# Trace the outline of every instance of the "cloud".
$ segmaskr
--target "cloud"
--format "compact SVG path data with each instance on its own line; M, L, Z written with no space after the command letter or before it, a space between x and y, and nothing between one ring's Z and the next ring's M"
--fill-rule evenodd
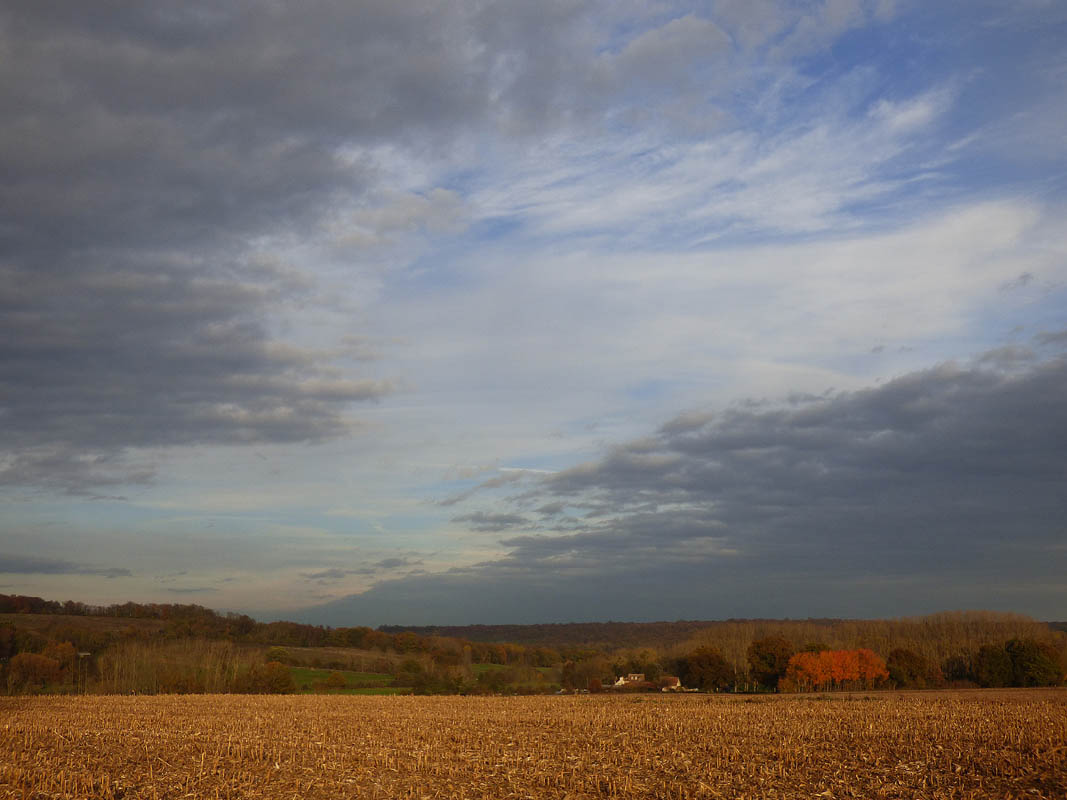
M421 565L424 561L403 557L388 557L363 567L347 569L337 568L330 568L314 572L300 574L305 581L312 581L322 584L339 581L351 575L370 576L377 575L383 572L394 571L406 567Z
M1001 291L1006 292L1024 288L1030 285L1034 281L1034 276L1028 272L1024 272L1017 277L1004 283L1001 287Z
M420 560L413 560L405 558L396 557L392 557L381 560L373 565L379 569L388 570L398 569L402 567L413 566L424 563Z
M454 191L436 188L425 195L406 193L387 192L385 197L372 206L355 209L346 218L335 223L334 237L339 246L360 248L380 246L392 243L397 235L426 230L434 232L456 233L465 227L465 215L462 198Z
M476 531L500 531L522 526L528 524L528 520L521 515L510 513L496 513L474 512L472 513L453 517L451 521L455 523L466 524Z
M1067 329L1051 332L1042 332L1036 335L1035 340L1042 345L1051 345L1060 346L1067 345Z
M505 538L506 556L442 573L393 580L321 609L323 618L364 614L376 619L498 621L531 618L513 598L523 597L543 618L636 619L746 615L890 614L966 604L1029 608L1030 613L1048 614L1066 599L1058 577L1067 566L1062 542L1065 511L1063 453L1067 448L1067 418L1058 399L1067 394L1067 358L1062 353L1042 359L993 353L966 363L944 363L865 389L773 403L740 403L718 412L691 412L668 421L649 436L612 447L603 457L544 478L536 488L511 498L521 508L536 506L556 514L565 506L583 515L569 518L567 528ZM465 514L478 530L494 531L528 523L520 513ZM483 611L468 608L467 596L479 596Z
M301 577L307 580L327 581L340 580L354 571L335 568L331 568L316 572L308 573L301 573Z
M701 62L729 45L712 21L680 13L625 41L609 42L614 24L634 16L622 7L547 2L525 12L505 4L463 5L314 2L299 10L232 1L205 7L188 3L146 8L118 5L90 14L39 3L0 11L4 56L20 68L0 76L5 125L0 137L2 239L6 256L0 266L1 484L39 486L76 493L152 479L154 464L130 450L217 444L324 442L350 432L349 406L389 396L396 383L351 375L352 364L337 364L337 345L358 334L346 329L321 347L288 343L285 334L303 304L342 302L303 261L341 262L374 292L380 265L351 254L414 234L455 234L467 224L470 211L463 195L417 176L424 153L447 154L473 132L500 127L521 138L524 129L605 119L638 76L654 90L677 96L680 48ZM617 53L598 67L599 90L591 84L596 53Z
M463 492L453 495L438 502L439 506L451 506L466 500L483 489L498 489L522 481L532 472L528 470L505 468L499 468L500 474L486 480Z
M546 516L553 516L561 514L566 509L566 504L562 502L553 502L549 503L546 503L534 509L536 513Z
M477 221L521 219L523 230L540 237L603 236L625 249L634 239L698 244L726 234L807 234L857 225L853 207L872 202L904 202L918 173L887 178L886 167L904 152L924 151L925 134L952 110L951 94L938 89L874 103L835 82L809 90L802 113L786 112L776 86L799 87L794 69L763 64L762 46L814 53L847 30L884 18L881 4L855 1L726 3L705 14L684 3L641 5L553 0L526 9L503 3L311 3L298 9L232 2L60 11L49 1L0 11L3 52L19 69L0 76L5 125L0 135L0 234L6 256L0 266L1 483L81 493L152 480L156 464L144 451L204 444L322 443L351 432L353 405L390 397L403 381L361 374L351 360L374 354L352 321L383 291L384 273L406 260L372 253L412 238L456 236ZM742 123L752 108L775 122L765 136ZM696 131L677 109L715 129Z
M811 13L798 13L793 20L791 28L781 41L774 47L779 58L793 58L821 50L849 29L859 27L878 12L874 4L857 0L824 0L811 5Z
M313 0L298 7L233 0L69 8L44 0L0 9L0 84L0 486L22 552L75 553L53 543L91 540L102 563L127 563L133 552L146 576L188 567L188 586L215 586L220 563L243 573L220 602L259 602L289 581L294 604L306 601L318 580L363 587L410 568L384 563L418 551L462 570L418 583L530 579L557 602L589 600L593 585L612 599L640 553L642 609L706 583L723 597L745 571L764 528L744 537L732 493L660 492L651 476L708 472L671 438L725 430L746 414L799 413L939 360L990 349L967 369L1009 378L1030 374L1059 345L1001 332L1062 325L1062 145L1062 9L1031 3L1008 12L988 1L963 16L944 5L865 0L541 3ZM583 473L564 469L592 456L587 489L562 492ZM563 475L526 471L520 485L501 463L564 470ZM562 591L551 569L583 575L582 585ZM657 430L680 407L698 410ZM634 496L609 490L627 479Z
M178 587L174 588L168 588L164 591L175 594L197 594L218 592L220 589L213 587Z
M314 291L315 279L273 256L294 234L329 239L327 227L339 208L356 205L377 180L367 157L352 157L353 148L372 147L429 125L462 124L485 100L461 56L462 19L446 14L429 26L418 9L369 4L364 15L324 2L298 13L232 2L203 9L184 4L147 9L116 5L94 14L57 12L50 2L2 12L3 50L20 71L0 77L6 123L0 139L2 234L6 256L0 269L0 381L3 385L0 482L72 490L149 480L152 468L124 463L129 449L212 443L319 442L347 434L349 405L383 397L393 389L390 381L341 375L325 350L282 343L279 322ZM421 195L403 195L369 221L378 237L414 225L450 231L458 215L455 194L435 189Z
M41 575L81 575L98 576L106 578L132 577L133 573L129 569L114 567L100 567L70 562L65 560L30 556L18 556L5 554L0 556L0 574Z
M719 61L731 51L730 38L712 21L688 14L671 20L660 27L641 33L626 43L619 52L606 54L599 59L594 68L594 80L633 87L650 85L656 91L661 92L665 84L688 93L699 87L707 91L707 64Z
M887 129L893 133L907 133L926 127L943 114L953 101L953 93L947 89L941 89L901 102L892 102L884 99L877 102L870 111L870 115L886 125Z

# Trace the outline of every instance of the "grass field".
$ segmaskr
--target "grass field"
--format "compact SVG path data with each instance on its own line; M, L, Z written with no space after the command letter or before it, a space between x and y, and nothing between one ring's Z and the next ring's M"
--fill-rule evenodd
M471 665L472 670L476 676L489 672L506 671L513 668L507 665L490 663L479 663ZM533 669L546 677L552 675L556 670L551 667L534 667Z
M602 696L554 697L102 696L0 698L0 798L449 798L969 798L1067 798L1067 690L1015 690L978 692L883 693L866 696Z
M377 694L381 695L408 694L412 691L410 687L392 687L393 676L385 673L342 671L301 667L289 667L298 692L306 694L325 691L334 694ZM346 683L344 687L326 689L321 686L336 672L343 676Z

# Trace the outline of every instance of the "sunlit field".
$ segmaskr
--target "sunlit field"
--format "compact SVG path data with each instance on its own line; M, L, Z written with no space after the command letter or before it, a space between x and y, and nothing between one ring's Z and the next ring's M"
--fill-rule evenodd
M72 696L0 698L0 798L341 798L719 798L1060 798L1067 797L1067 690L1012 690L817 696L669 696L429 697L317 696Z

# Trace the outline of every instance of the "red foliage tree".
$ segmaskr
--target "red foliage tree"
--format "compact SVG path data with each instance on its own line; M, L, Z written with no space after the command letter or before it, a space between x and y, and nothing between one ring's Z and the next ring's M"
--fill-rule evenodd
M879 683L888 680L889 675L885 661L871 650L865 648L855 651L858 657L859 677L865 688L872 688Z
M838 688L871 688L879 682L888 678L885 662L869 649L796 653L790 658L785 675L778 686L784 691L817 691Z

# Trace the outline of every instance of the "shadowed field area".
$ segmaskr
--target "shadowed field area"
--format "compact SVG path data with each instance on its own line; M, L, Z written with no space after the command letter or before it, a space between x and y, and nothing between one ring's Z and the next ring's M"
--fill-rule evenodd
M861 797L866 798L1061 798L1067 794L1067 692L1059 689L818 696L369 697L365 696L97 696L0 698L0 798L55 798L376 797L573 798Z

